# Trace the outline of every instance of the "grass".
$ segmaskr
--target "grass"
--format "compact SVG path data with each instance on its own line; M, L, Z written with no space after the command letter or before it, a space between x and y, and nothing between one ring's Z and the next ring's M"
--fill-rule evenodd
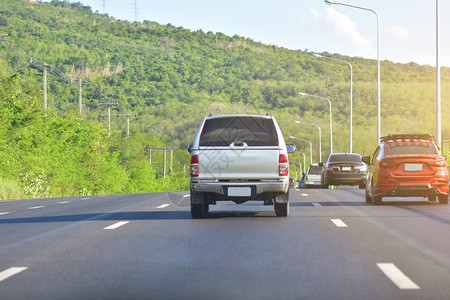
M12 180L1 178L0 179L0 200L15 199L19 199L24 197L24 193L23 193L22 189L18 183Z

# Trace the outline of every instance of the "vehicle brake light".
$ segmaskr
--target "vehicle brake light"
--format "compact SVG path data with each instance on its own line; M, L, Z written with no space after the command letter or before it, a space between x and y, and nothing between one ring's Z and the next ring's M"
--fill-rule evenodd
M280 154L279 157L279 176L287 176L289 175L288 158L286 154Z
M192 155L191 158L191 169L190 173L191 177L198 177L199 175L199 156L197 155Z
M367 169L366 165L361 165L359 166L354 166L354 169L361 171L366 171Z

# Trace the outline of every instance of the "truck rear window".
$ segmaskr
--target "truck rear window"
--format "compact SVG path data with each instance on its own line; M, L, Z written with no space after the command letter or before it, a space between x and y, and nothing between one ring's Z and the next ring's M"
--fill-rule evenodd
M272 119L243 116L238 116L234 117L230 117L207 119L205 122L200 138L200 146L228 146L234 142L244 142L249 146L278 146L278 136Z

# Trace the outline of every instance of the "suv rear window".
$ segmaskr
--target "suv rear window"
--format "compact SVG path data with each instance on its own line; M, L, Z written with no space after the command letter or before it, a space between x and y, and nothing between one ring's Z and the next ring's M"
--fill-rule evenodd
M331 163L345 162L349 162L362 163L362 159L360 155L354 154L337 154L333 155L330 155L328 162Z
M397 141L399 142L387 143L386 146L386 155L412 154L438 154L436 149L432 143L427 141Z
M272 119L243 116L236 116L234 117L228 117L208 119L205 122L200 139L200 146L228 146L234 142L244 142L249 146L278 146L278 138L275 127Z

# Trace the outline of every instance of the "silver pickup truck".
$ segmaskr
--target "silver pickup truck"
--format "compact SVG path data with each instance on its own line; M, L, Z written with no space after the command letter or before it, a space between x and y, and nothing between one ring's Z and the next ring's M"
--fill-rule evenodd
M214 205L218 201L233 201L238 204L251 200L263 201L265 205L273 205L277 216L289 216L289 173L288 150L279 126L273 117L268 115L229 115L213 116L204 117L193 143L189 148L191 155L191 164L190 173L191 179L190 188L191 214L193 218L202 218L209 212L209 205ZM294 151L293 146L289 145L289 152Z

